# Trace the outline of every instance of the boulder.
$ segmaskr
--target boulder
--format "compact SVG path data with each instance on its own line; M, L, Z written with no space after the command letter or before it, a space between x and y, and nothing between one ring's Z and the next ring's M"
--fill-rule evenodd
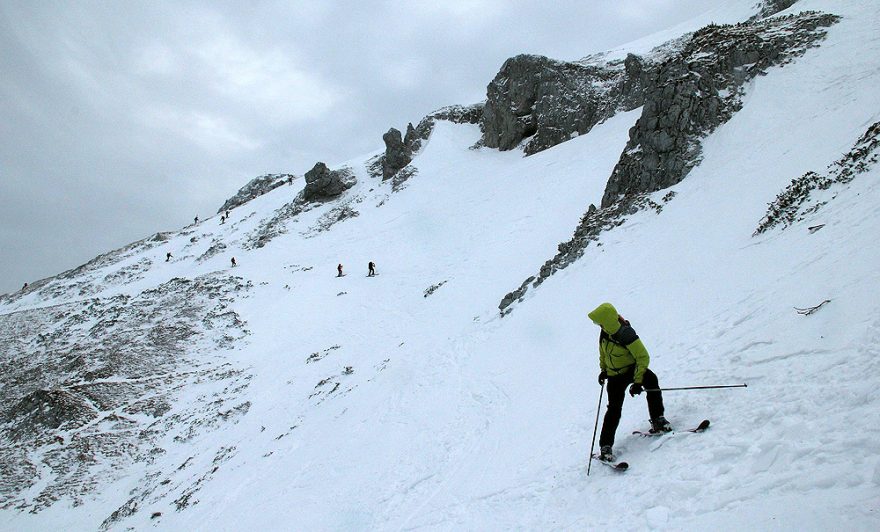
M351 172L344 170L332 171L322 162L317 162L314 167L305 174L306 185L302 193L303 200L308 202L325 200L334 198L355 184L356 180Z

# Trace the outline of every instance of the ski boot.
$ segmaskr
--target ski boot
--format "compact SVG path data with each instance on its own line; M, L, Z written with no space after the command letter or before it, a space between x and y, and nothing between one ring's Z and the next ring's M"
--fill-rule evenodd
M650 433L660 433L671 432L672 430L671 424L670 424L663 415L655 419L651 419L651 426Z
M599 454L598 459L607 462L613 462L614 458L612 450L612 446L608 445L600 446L600 450Z

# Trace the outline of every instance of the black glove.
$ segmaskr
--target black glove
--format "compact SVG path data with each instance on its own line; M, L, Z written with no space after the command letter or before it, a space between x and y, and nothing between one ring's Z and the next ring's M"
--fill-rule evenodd
M631 396L633 396L641 394L644 389L642 384L640 383L633 383L630 388L629 392Z
M608 377L607 373L604 370L599 374L598 379L598 383L603 386L605 382Z

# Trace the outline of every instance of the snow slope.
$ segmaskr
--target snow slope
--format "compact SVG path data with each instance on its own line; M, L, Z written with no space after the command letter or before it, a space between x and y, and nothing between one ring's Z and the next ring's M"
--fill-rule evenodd
M346 196L359 213L322 232L309 231L333 205L304 212L264 249L243 249L248 234L296 193L287 185L234 210L229 224L212 218L92 274L95 279L138 264L147 265L128 282L97 287L100 297L138 293L175 277L191 278L228 267L232 255L240 265L228 272L254 283L249 296L233 303L251 334L221 356L253 377L241 395L251 404L239 421L179 443L169 432L157 461L106 483L78 507L63 499L38 514L9 509L0 512L0 529L93 529L138 494L138 511L107 524L114 529L242 530L559 529L880 530L880 413L876 398L880 367L880 249L880 171L876 166L840 188L836 197L801 223L752 237L771 200L792 180L811 170L820 171L847 151L880 115L880 7L870 2L804 0L792 9L820 9L843 16L819 48L751 83L742 110L703 142L703 162L679 185L661 213L641 212L607 234L576 263L552 276L502 319L497 302L557 251L590 203L597 203L640 110L618 115L585 135L535 155L468 149L479 137L478 127L440 122L414 163L419 171L398 194L366 173L362 157L349 163L360 181ZM632 466L623 476L599 465L585 472L598 400L596 330L585 313L609 300L632 322L652 355L651 365L664 387L748 382L748 389L666 393L664 399L672 425L683 428L710 417L710 431L648 440L628 434L648 425L644 397L627 398L614 449ZM210 382L181 389L175 410L214 391ZM51 304L32 295L0 308L4 312ZM151 471L161 474L162 489L140 492ZM219 240L227 249L201 262L197 258ZM831 300L811 316L794 311ZM369 260L377 262L378 277L365 277ZM348 275L334 277L340 261Z

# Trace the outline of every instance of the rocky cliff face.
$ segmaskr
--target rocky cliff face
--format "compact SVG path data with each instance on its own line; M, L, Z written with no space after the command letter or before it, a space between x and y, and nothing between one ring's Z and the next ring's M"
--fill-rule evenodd
M657 71L661 64L675 57L684 61L694 58L694 47L701 47L691 39L689 50L682 50L688 36L667 42L643 57L631 54L624 59L605 62L602 53L576 62L566 62L535 55L520 55L508 59L488 87L482 122L484 146L510 151L521 145L526 155L533 154L590 131L597 124L619 112L635 109L655 96ZM749 22L766 18L793 5L798 0L765 0L756 6L760 10ZM741 38L736 44L746 44Z
M643 104L643 86L653 67L655 60L630 54L626 59L606 63L557 61L546 57L531 55L521 55L508 59L487 88L487 98L482 121L484 146L507 150L513 149L525 142L523 149L527 155L535 153L590 131L595 125L621 111L631 110Z
M582 256L590 243L597 242L599 234L623 223L630 214L650 208L660 214L663 205L652 200L648 195L679 183L700 160L702 138L727 121L741 108L746 83L774 66L784 66L820 43L826 34L826 28L839 20L838 16L814 12L804 12L796 15L758 19L734 25L710 25L687 37L682 46L667 46L663 61L641 69L641 93L644 100L642 114L629 133L629 140L607 183L600 208L591 205L580 221L571 240L558 245L558 253L516 289L507 294L498 305L502 315L531 288ZM775 13L783 2L769 2L766 13ZM521 116L520 124L534 120L534 110ZM526 101L519 109L538 109ZM673 191L663 197L663 204L674 197ZM540 138L540 127L528 145ZM517 138L509 136L508 147ZM607 94L625 94L624 90Z
M837 16L815 12L804 13L733 25L709 25L695 33L680 54L675 55L662 64L646 83L644 108L641 116L630 132L630 139L608 182L602 202L604 208L623 196L660 190L680 182L700 160L702 138L729 119L741 108L745 83L774 66L781 66L797 58L816 45L826 34L825 28L837 22Z

